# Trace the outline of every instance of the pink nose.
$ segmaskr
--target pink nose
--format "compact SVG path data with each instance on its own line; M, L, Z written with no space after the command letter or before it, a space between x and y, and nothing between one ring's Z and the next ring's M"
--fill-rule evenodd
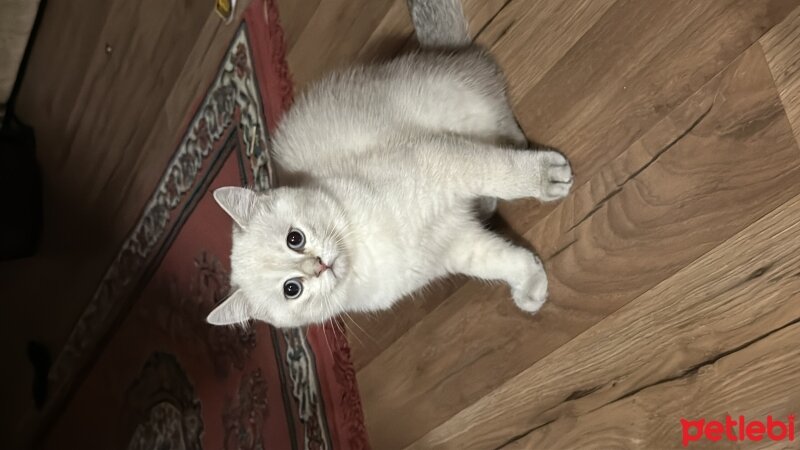
M330 269L330 267L324 263L322 262L321 258L317 257L315 272L316 276L318 277L326 270Z

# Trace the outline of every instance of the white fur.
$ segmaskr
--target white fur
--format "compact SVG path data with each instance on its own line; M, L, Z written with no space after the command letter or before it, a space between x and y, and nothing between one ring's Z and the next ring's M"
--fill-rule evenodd
M404 56L384 64L351 68L333 74L313 85L284 117L274 136L274 158L283 187L258 195L242 190L229 190L216 198L236 221L232 258L232 284L238 291L208 317L211 323L226 324L253 317L283 328L321 322L346 311L381 311L437 278L454 273L509 283L515 303L525 311L536 312L547 298L547 280L541 263L532 252L514 245L483 228L476 214L476 204L492 210L495 199L533 197L546 201L563 198L572 184L572 173L565 156L551 150L526 150L527 141L515 122L506 99L502 75L489 56L476 47L450 53L422 52ZM294 301L284 298L283 283L294 276L304 279L304 293ZM289 249L286 240L290 228L303 231L308 241L302 253ZM316 276L313 266L317 257L334 268Z

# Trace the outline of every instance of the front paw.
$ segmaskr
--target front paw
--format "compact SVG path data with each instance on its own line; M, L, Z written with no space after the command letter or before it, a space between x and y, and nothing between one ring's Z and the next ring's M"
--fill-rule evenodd
M544 271L538 271L530 276L527 280L517 287L512 288L512 296L517 306L522 310L533 314L537 312L547 300L547 292L548 284L546 275Z
M572 170L569 162L565 156L558 152L549 150L538 152L540 157L539 180L539 191L535 198L544 201L551 201L563 198L568 194L572 186L574 179Z

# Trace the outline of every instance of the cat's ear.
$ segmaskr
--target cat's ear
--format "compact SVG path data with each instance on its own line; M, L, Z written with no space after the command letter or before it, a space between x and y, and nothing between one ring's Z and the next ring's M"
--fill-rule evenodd
M206 320L209 324L216 325L227 325L243 323L249 320L249 306L245 297L241 290L238 289L226 299L221 302L208 316Z
M213 196L219 205L237 224L240 228L245 228L249 222L252 209L255 202L257 194L251 190L239 187L223 187L217 189L213 192Z

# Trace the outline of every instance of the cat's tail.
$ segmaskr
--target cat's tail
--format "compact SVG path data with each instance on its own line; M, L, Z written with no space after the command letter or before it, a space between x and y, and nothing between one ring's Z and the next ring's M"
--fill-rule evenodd
M409 9L418 41L423 48L458 48L470 45L471 41L468 33L467 22L462 9L461 0L408 0Z

